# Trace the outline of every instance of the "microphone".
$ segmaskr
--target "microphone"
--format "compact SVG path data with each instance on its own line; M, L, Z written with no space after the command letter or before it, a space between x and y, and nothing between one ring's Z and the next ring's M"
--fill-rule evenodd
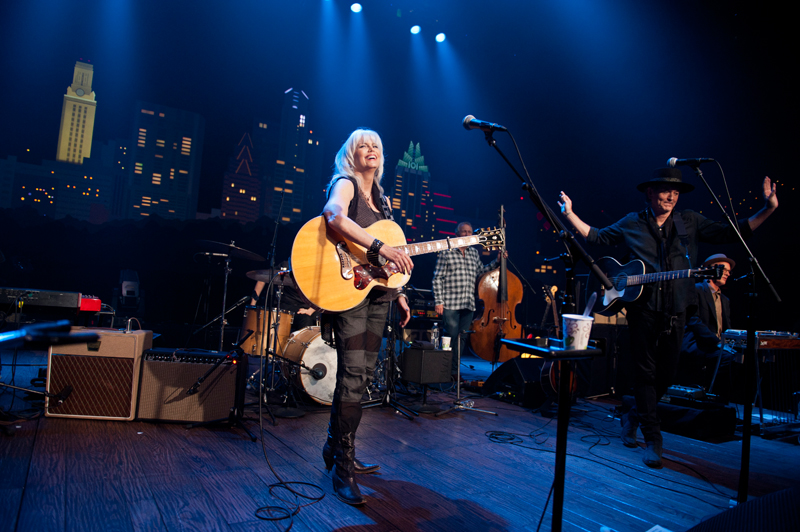
M673 157L667 160L667 166L672 167L684 165L689 166L697 166L700 164L707 162L715 162L714 158L702 158L680 159Z
M71 385L67 385L56 395L57 405L61 405L69 396L73 392L73 388Z
M464 119L462 123L465 129L469 130L474 129L480 129L486 132L501 131L507 131L507 128L501 125L476 119L473 115L467 115Z
M313 378L317 380L321 380L325 377L327 373L327 369L324 364L318 363L313 368L309 368L309 373Z

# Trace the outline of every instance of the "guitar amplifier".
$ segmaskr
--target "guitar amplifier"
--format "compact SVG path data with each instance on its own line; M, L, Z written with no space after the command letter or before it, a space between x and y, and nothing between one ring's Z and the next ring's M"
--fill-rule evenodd
M229 418L234 407L240 411L243 407L247 365L247 357L233 361L225 359L227 353L190 349L150 349L144 353L143 357L137 419L196 423L215 421ZM197 388L197 392L187 396L187 391L221 359L221 363Z
M451 381L451 363L453 354L452 351L446 351L415 349L406 349L403 353L400 360L401 377L405 380L410 382L422 384L445 383Z
M99 339L94 343L50 346L48 358L47 392L63 394L70 386L72 391L60 406L53 398L46 398L45 415L49 417L77 418L133 421L136 410L137 390L142 352L152 346L152 331L139 330L126 333L111 329L72 328L73 331L98 333Z

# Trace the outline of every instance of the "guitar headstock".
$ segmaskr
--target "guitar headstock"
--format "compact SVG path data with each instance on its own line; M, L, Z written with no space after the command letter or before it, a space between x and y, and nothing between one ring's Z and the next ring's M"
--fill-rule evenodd
M473 236L478 237L478 243L490 251L496 250L500 250L504 243L504 229L493 228L489 229L482 228L475 230Z
M544 298L546 302L551 303L555 303L555 296L558 290L558 287L554 285L550 286L546 285L543 285L542 288Z
M705 279L720 280L724 272L724 268L723 264L718 263L713 265L699 268L692 271L692 276L696 278Z

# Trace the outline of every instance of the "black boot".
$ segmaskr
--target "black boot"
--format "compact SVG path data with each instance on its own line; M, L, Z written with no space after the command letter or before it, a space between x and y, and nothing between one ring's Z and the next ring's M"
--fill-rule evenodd
M643 463L649 467L658 469L662 468L662 460L663 440L660 431L653 434L651 438L646 439L646 443L647 447L643 459Z
M361 404L357 402L353 403L339 402L332 411L332 423L333 433L336 437L338 445L335 445L334 460L335 466L332 473L333 487L338 498L349 505L360 505L366 502L359 489L355 479L355 437L362 413Z
M342 501L348 504L356 506L364 504L366 500L361 493L355 479L355 473L353 459L355 449L354 445L355 433L344 433L341 439L343 451L335 458L335 466L332 473L333 487L337 497Z
M622 428L620 437L623 443L626 447L633 448L637 447L637 432L639 425L638 419L635 408L633 408L621 417L621 422Z
M329 423L328 432L328 437L323 447L322 452L323 459L327 470L330 471L334 464L334 459L337 447L336 444L336 438L334 438L331 432L331 426ZM376 472L380 467L378 464L366 464L357 459L354 459L354 470L356 474L370 474Z

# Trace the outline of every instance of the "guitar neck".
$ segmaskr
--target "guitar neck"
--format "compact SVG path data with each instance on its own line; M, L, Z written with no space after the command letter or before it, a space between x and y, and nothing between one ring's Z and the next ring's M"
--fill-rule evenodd
M634 275L628 276L626 282L626 286L632 286L658 282L662 281L682 279L690 277L694 275L694 270L689 269L685 270L652 273L650 274Z
M454 249L476 245L482 243L480 237L475 234L470 236L450 238L420 243L409 244L397 247L408 255L413 256L442 251L450 249Z

